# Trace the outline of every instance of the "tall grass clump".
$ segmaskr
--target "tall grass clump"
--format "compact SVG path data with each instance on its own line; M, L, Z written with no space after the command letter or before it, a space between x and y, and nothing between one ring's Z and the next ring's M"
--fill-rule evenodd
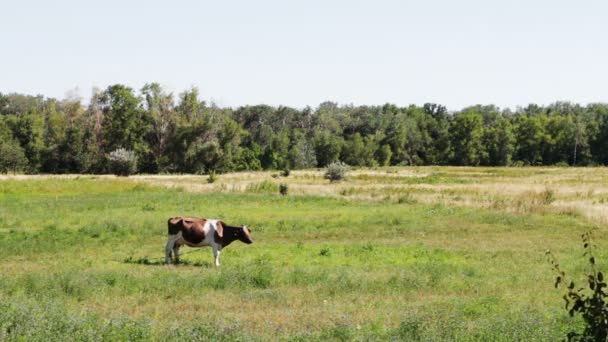
M278 185L270 181L261 181L263 182L255 183L249 183L246 189L247 192L258 193L276 193L279 189Z

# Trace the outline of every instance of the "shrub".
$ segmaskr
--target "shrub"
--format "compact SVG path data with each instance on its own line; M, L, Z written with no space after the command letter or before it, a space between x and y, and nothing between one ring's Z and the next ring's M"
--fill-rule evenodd
M217 179L216 172L213 170L209 172L209 176L207 180L208 183L210 184L214 183Z
M137 167L137 158L134 152L123 148L118 149L113 151L108 155L109 166L110 172L111 172L118 176L128 176L136 171Z
M286 177L288 177L290 174L290 169L288 168L286 168L282 170L281 175L281 176Z
M281 195L287 195L288 193L288 185L283 183L279 185L279 191Z
M566 302L566 308L570 316L580 314L584 322L584 329L582 332L570 331L567 335L568 341L606 341L608 337L608 306L606 302L608 295L605 291L607 286L602 272L597 270L595 258L592 252L592 243L591 232L587 232L581 235L584 249L584 256L588 257L589 267L587 274L588 286L592 293L587 293L583 287L576 288L574 281L570 281L567 287L567 291L563 298ZM565 272L561 270L559 264L549 250L547 253L553 269L557 274L555 285L556 289L562 284L567 283Z
M330 180L330 182L335 182L340 181L346 179L346 174L349 169L348 165L340 161L329 164L327 167L324 178Z

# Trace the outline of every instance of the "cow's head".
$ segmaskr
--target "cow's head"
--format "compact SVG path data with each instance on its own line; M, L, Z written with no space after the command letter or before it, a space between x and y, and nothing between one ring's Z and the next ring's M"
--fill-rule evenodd
M244 224L237 232L237 238L241 241L247 244L251 244L253 242L251 236L249 228L245 225Z

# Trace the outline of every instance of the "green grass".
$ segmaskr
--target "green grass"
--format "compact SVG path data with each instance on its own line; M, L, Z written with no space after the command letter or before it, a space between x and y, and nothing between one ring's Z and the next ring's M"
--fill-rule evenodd
M557 340L577 322L570 319L563 308L560 291L553 289L553 275L543 252L550 248L570 274L582 274L584 267L578 235L592 226L579 217L550 214L519 214L470 208L420 204L406 198L402 201L360 201L310 196L281 196L267 184L252 185L248 193L191 193L136 184L128 179L48 179L0 181L0 340L269 340L447 340L470 341ZM255 244L234 243L222 252L220 270L213 267L210 248L184 255L184 265L162 266L167 218L178 214L221 218L231 224L249 224ZM598 260L606 260L606 241L598 233Z

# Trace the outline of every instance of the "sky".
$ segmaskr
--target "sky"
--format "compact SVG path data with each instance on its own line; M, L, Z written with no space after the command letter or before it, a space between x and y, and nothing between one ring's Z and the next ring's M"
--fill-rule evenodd
M194 86L198 87L203 100L230 107L258 104L283 105L299 108L314 107L324 101L361 105L441 103L453 111L472 104L494 104L503 108L566 101L585 103L608 102L608 1L528 0L494 1L490 0L362 1L323 0L189 1L88 0L20 1L0 0L0 93L16 92L60 98L77 92L87 102L94 87L103 88L118 82L139 90L147 82L157 82L175 95Z

